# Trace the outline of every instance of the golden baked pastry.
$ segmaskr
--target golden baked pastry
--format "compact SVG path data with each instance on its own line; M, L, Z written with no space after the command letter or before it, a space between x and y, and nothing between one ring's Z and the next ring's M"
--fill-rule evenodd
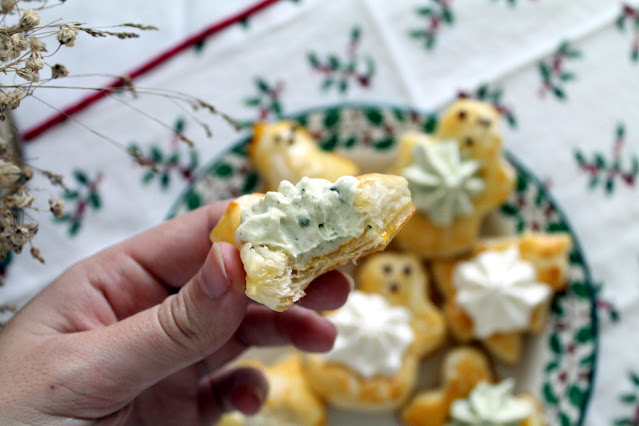
M314 278L347 262L376 251L383 250L414 212L406 180L398 175L367 174L357 177L341 177L333 183L323 179L304 178L295 186L286 180L281 183L278 192L269 192L265 195L256 194L243 196L233 201L211 233L211 240L228 242L238 247L246 273L246 295L276 311L283 311L305 294L304 290Z
M407 177L417 212L395 240L400 246L427 258L450 257L470 250L477 238L481 222L485 215L506 201L514 189L515 172L503 156L498 113L490 104L467 99L455 102L443 114L434 137L419 133L409 133L400 138L398 160L390 172Z
M267 399L259 412L253 416L248 416L235 412L224 415L218 426L322 426L326 424L326 407L322 400L312 392L302 373L299 355L292 355L282 361L271 366L264 366L258 362L250 362L246 364L261 369L264 373L269 384L269 391Z
M445 323L443 315L426 296L428 289L428 278L418 256L404 253L379 253L368 257L358 270L356 276L356 289L352 292L346 305L329 315L338 329L338 338L332 351L326 354L309 354L304 357L304 371L312 388L330 403L351 409L389 412L399 407L414 389L420 358L443 345L445 334Z
M520 360L522 337L525 332L539 333L546 323L552 294L566 288L571 238L566 233L548 234L528 232L522 235L478 242L471 257L433 261L432 266L433 277L445 300L444 311L451 333L460 343L478 339L497 358L509 364L513 364ZM463 283L464 293L459 292ZM527 306L528 310L522 309L523 304ZM472 316L479 318L486 317L480 321Z
M480 419L465 421L450 418L455 411L462 411L461 414L472 415L472 402L468 404L465 400L472 392L482 391L477 387L487 387L494 379L488 360L482 352L470 347L460 347L452 350L447 354L442 366L442 385L438 388L418 393L401 412L401 420L408 426L442 426L446 424L455 425L471 425L480 423ZM545 424L541 405L535 397L529 394L520 394L513 398L518 406L503 407L510 410L512 417L524 417L516 423L520 426L541 426ZM486 395L479 395L473 402L480 403L486 400ZM507 388L500 391L508 390L510 383L503 383L496 386ZM492 410L501 409L500 404L492 404ZM455 404L470 405L471 407L454 407Z
M264 182L266 191L276 191L281 181L286 180L295 184L303 177L321 178L333 181L342 176L355 176L360 173L360 169L354 162L343 156L333 152L327 152L320 149L315 141L308 131L300 125L292 121L281 121L273 123L260 122L253 126L253 136L248 149L248 158Z

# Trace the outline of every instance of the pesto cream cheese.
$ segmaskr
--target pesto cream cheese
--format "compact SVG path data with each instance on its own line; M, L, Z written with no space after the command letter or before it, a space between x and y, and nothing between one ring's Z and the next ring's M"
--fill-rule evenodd
M428 216L433 223L442 226L449 226L456 217L471 214L474 208L471 200L481 193L485 186L484 181L476 175L480 167L479 162L463 157L458 145L455 141L443 141L431 144L421 143L415 146L413 153L413 164L401 171L401 175L407 179L413 201L419 212Z
M517 426L528 417L533 414L534 408L530 402L512 395L514 384L513 379L506 379L502 383L494 384L483 382L478 383L467 399L459 399L453 402L450 414L453 421L446 426Z
M242 211L241 223L236 232L237 242L250 241L253 246L263 245L273 249L280 249L299 263L303 263L312 257L329 253L350 240L361 235L365 227L365 216L354 208L355 199L361 192L357 178L346 176L338 179L335 183L323 179L303 178L296 186L287 181L282 181L277 192L267 192L261 200Z

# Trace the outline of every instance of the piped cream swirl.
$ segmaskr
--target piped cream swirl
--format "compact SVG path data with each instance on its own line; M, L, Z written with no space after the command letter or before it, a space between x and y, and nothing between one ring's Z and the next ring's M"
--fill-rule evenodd
M491 384L484 382L478 383L467 398L454 401L451 407L450 416L452 420L447 426L515 426L533 414L534 408L529 401L512 395L514 384L513 379L508 379L498 384Z
M462 262L454 269L453 282L456 289L456 301L473 319L475 337L485 338L499 332L510 332L526 329L529 325L533 309L550 297L551 291L549 286L537 281L537 275L532 263L520 259L518 248L512 247L504 251L490 251L482 252L470 261Z
M419 143L414 147L412 165L402 170L401 175L407 179L411 193L413 201L419 212L428 216L431 221L440 226L448 226L459 216L468 216L474 211L472 200L483 191L485 186L484 181L476 174L480 167L480 163L474 160L464 158L457 143L453 141L443 141L434 143Z
M325 355L326 360L345 365L367 378L378 375L387 376L395 376L401 367L403 355L414 340L414 333L410 323L413 314L405 307L391 306L381 295L365 293L354 289L343 307L328 316L335 325L338 332L333 349Z

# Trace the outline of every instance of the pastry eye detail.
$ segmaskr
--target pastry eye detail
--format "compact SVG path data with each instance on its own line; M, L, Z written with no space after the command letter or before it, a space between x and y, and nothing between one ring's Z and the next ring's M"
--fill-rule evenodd
M392 266L389 264L387 264L383 266L383 272L388 275L389 274L392 272Z
M389 290L391 294L396 294L399 290L399 284L395 282L391 282L388 287Z
M403 274L406 276L410 276L412 273L412 267L409 265L405 265L403 269Z
M490 126L492 123L491 119L489 118L480 117L478 120L479 124L484 127L490 127Z
M466 111L462 109L462 110L459 111L457 115L459 120L462 121L466 119L467 115Z
M465 141L466 146L470 147L474 145L474 139L471 137L467 137L466 136Z
M274 141L278 144L280 144L281 143L283 139L281 135L280 134L276 134L274 137Z

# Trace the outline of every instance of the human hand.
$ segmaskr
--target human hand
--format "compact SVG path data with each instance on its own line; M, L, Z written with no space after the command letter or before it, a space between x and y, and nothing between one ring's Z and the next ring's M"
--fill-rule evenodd
M207 236L226 208L227 203L216 203L170 221L99 253L71 267L16 314L0 334L0 424L137 424L188 425L211 424L227 411L236 409L248 414L255 413L266 397L267 385L261 373L251 368L220 369L249 346L285 345L291 344L304 351L326 351L332 347L336 332L332 324L309 309L335 309L343 304L350 290L348 277L335 270L318 278L307 290L307 295L296 305L281 314L249 301L244 293L244 270L236 248L224 243L212 247Z

